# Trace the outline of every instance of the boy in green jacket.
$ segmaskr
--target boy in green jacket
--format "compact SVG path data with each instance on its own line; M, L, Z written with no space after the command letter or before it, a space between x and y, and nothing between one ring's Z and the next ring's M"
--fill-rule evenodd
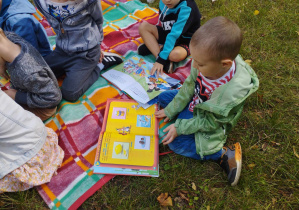
M250 66L244 62L238 54L242 43L242 34L240 29L235 23L228 19L220 16L212 19L208 21L193 34L190 44L190 51L193 59L190 76L185 81L180 90L172 90L161 93L158 98L160 105L165 108L156 112L155 115L159 118L165 117L165 122L173 119L177 116L175 123L167 127L163 132L168 132L166 136L162 141L164 145L168 144L171 150L178 154L197 159L217 161L227 174L229 183L233 186L237 185L241 171L242 157L241 144L237 143L231 146L224 146L229 131L235 126L237 121L241 114L244 104L246 98L258 89L259 83L257 76Z

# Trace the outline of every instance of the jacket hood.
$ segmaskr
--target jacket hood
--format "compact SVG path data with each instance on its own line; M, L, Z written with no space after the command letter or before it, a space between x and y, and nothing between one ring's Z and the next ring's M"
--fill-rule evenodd
M258 89L259 85L259 81L256 74L252 68L246 63L245 63L240 55L238 55L235 60L236 64L236 72L233 78L227 83L215 89L211 96L211 98L203 103L198 104L199 108L205 110L224 116L228 116L228 115L232 108L244 102L246 98L247 98Z
M36 12L36 11L33 5L27 0L3 0L2 3L1 11L0 16L0 27L2 27L3 22L5 22L8 18L17 14L32 14Z
M9 7L10 4L12 0L4 0L3 2L2 0L2 5L0 9L0 17L2 17L6 12Z

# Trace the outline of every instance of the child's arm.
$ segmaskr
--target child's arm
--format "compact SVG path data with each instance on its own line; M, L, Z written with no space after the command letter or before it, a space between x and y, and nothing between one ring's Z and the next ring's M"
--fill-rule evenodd
M179 91L172 101L170 102L164 110L167 117L171 120L180 112L184 109L191 100L194 94L194 90L196 78L198 74L198 71L194 68L192 68L191 71L190 75L187 78Z
M13 24L7 24L7 26L10 26L10 31L12 31L18 35L23 38L33 46L39 51L40 51L39 47L42 43L44 48L48 48L49 53L51 49L50 44L47 38L46 33L46 32L42 30L42 26L40 29L36 30L36 24L38 23L34 22L35 19L32 15L27 15L24 17L19 21ZM24 25L26 22L26 26Z
M186 6L181 6L177 21L173 24L172 28L169 34L167 35L166 40L160 52L156 61L157 62L163 65L165 65L170 53L174 48L177 41L180 36L189 29L192 23L192 21L187 21L192 18L191 17L192 15L192 11L190 7Z
M13 89L7 89L9 90L4 90L4 91L8 96L14 100L15 100L15 95L16 97L17 90Z
M194 117L190 119L177 119L174 125L176 128L177 134L180 135L187 135L196 133L200 131L205 132L216 130L218 128L223 124L219 122L221 121L216 120L216 118L213 113L206 112L206 113L203 118L195 117Z
M43 70L41 71L33 74L24 79L23 87L24 86L26 90L27 91L17 91L15 98L16 102L20 104L28 105L31 108L52 108L58 105L61 100L62 97L61 92L58 86L57 82L52 79L54 75L49 76L47 71Z
M103 17L101 5L101 1L97 1L97 2L94 7L93 7L91 12L91 16L96 23L100 32L101 36L101 38L100 42L104 41L103 40Z

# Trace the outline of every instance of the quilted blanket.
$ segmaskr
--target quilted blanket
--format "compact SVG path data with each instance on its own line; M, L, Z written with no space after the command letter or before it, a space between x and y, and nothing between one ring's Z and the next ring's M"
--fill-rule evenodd
M81 205L84 201L114 176L93 174L93 167L98 137L101 131L106 101L109 98L128 98L128 96L121 92L101 76L84 94L77 102L73 103L63 100L58 107L57 112L54 116L45 122L46 126L50 127L59 135L59 144L65 152L65 157L62 165L57 174L52 178L50 182L37 188L39 193L47 204L52 209L75 209ZM102 50L119 54L125 59L136 53L138 45L143 42L138 33L138 26L143 20L156 25L158 21L158 10L136 0L129 1L123 0L119 1L105 0L101 1L104 18L104 40L102 44ZM184 81L190 72L191 59L181 63L174 74L169 75L175 78ZM55 45L55 33L41 14L37 11L35 17L42 23L46 30L51 44ZM162 131L166 124L160 121L160 139L165 135ZM154 62L154 57L149 55L148 59ZM0 77L0 83L5 86L6 84Z

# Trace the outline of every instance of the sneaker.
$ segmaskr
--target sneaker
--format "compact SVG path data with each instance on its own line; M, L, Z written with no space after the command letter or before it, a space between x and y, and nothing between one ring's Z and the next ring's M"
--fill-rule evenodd
M102 70L105 70L111 67L112 66L119 64L123 62L122 57L117 54L108 52L104 52L104 57L102 61L103 66L104 66Z
M241 147L240 143L237 142L237 143L231 146L223 147L224 152L222 153L219 164L225 171L228 177L228 181L231 186L235 186L238 182L240 177L241 172L242 160L242 154Z
M145 44L142 44L138 46L137 53L140 55L144 56L152 54L150 50L149 50Z

